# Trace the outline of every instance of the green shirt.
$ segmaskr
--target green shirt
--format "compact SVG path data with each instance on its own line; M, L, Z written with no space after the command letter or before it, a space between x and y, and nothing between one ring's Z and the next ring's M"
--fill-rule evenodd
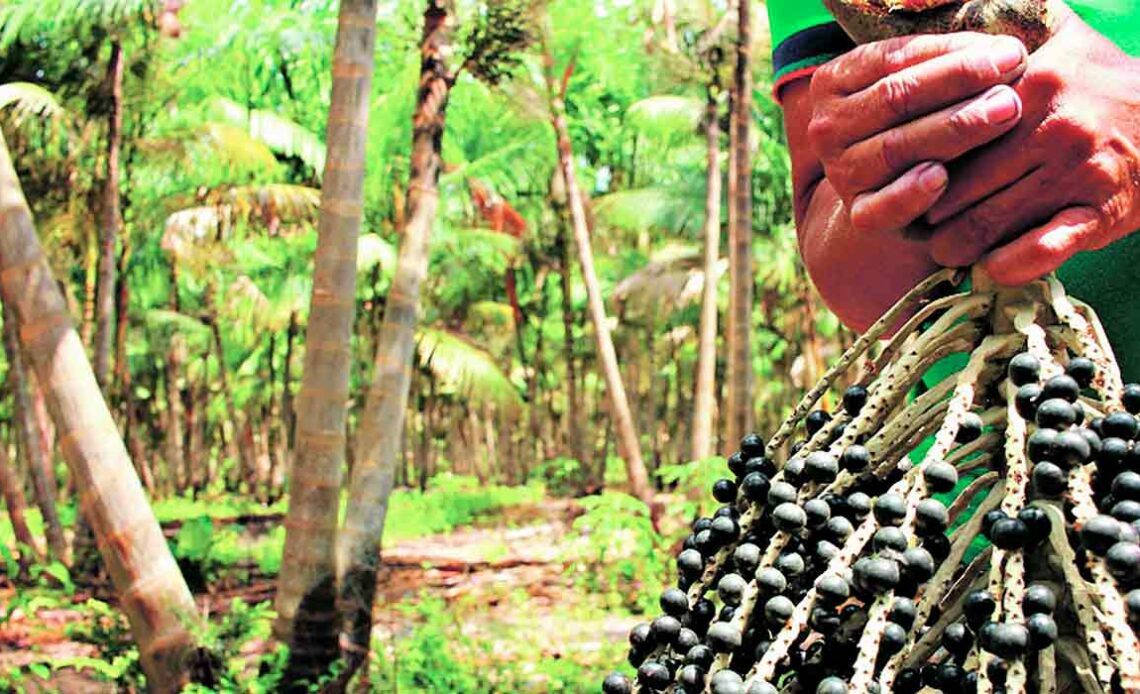
M1070 293L1093 306L1104 324L1127 382L1140 382L1140 233L1135 233L1099 251L1080 253L1065 264L1058 273ZM819 0L767 0L774 51L773 58L776 91L789 82L810 75L815 68L853 47ZM1140 56L1140 0L1069 0L1068 4L1087 22L1130 55Z

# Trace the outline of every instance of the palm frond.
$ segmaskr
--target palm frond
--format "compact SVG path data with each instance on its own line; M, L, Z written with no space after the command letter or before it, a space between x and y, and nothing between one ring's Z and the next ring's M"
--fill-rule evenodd
M196 144L208 150L205 156L213 156L236 168L250 168L263 167L271 169L277 166L277 161L272 151L265 143L249 134L246 130L229 124L212 122L203 124L197 131L198 136Z
M670 244L659 250L646 265L618 283L612 293L614 300L624 304L629 312L639 315L645 313L653 314L659 311L672 311L700 301L706 279L703 269L703 258L700 249L694 246L681 244ZM727 259L720 259L717 265L716 282L727 270Z
M705 106L699 99L683 96L657 95L637 101L626 110L627 123L645 137L661 140L671 140L681 138L690 138L695 135L700 124Z
M64 126L71 117L52 92L41 86L30 82L12 82L0 85L0 110L11 109L18 125L26 119L31 118Z
M228 99L219 97L214 102L213 106L226 124L235 127L245 129L251 137L269 147L272 151L285 156L297 158L313 169L318 179L323 175L327 149L319 136L297 123L269 111L257 109L249 109Z
M235 215L246 217L257 215L271 215L283 221L315 221L320 205L320 191L315 188L300 185L279 183L222 187L214 189L205 196L204 201L216 205L228 206Z
M417 330L417 353L419 366L429 371L442 387L476 401L494 405L504 410L512 410L521 406L522 400L518 389L487 352L471 342L465 336L445 330L425 327Z

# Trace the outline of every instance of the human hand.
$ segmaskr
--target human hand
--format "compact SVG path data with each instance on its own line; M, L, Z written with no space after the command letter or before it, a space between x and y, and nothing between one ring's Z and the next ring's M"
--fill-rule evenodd
M1077 252L1101 248L1139 228L1140 221L1140 65L1069 12L1049 41L1030 57L1027 71L1014 87L1024 107L1020 122L1002 139L949 165L950 181L947 191L924 218L935 227L928 248L935 261L944 266L964 266L978 262L998 283L1012 285L1028 282L1056 269Z
M854 230L864 233L901 230L930 210L947 189L948 177L945 163L994 140L1017 126L1021 115L1020 99L1008 85L1023 74L1027 61L1026 49L1017 39L970 33L902 37L864 45L818 69L811 81L812 113L806 137L822 163L826 177L844 202Z

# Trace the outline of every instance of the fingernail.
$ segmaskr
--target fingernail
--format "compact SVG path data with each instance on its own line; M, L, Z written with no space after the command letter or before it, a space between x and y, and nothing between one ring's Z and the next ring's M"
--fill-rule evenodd
M990 59L1001 75L1005 75L1019 68L1025 60L1026 52L1022 43L1016 39L1008 38L1002 38L995 41L992 45L992 51L990 55Z
M936 163L927 163L920 168L917 174L920 187L929 193L937 193L946 187L948 180L948 175L946 169L942 166Z
M1002 86L998 86L982 97L977 107L981 109L986 123L993 124L1000 124L1005 123L1019 116L1021 108L1020 99L1012 89Z

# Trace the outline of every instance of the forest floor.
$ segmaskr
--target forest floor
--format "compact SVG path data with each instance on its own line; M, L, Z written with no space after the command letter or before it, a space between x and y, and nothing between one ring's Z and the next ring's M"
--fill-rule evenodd
M540 502L509 507L449 533L402 540L385 547L374 635L378 644L388 644L389 655L399 652L429 619L445 640L472 671L511 663L513 688L522 678L527 689L546 690L543 671L527 673L528 663L561 661L602 674L613 665L615 649L638 619L624 610L607 609L603 597L584 590L572 574L570 559L583 538L571 525L582 509L573 500L545 499ZM0 672L44 662L64 664L75 659L99 658L94 646L69 638L69 627L89 618L81 589L69 605L25 603L3 618L16 592L9 586L0 590ZM211 588L212 595L199 595L199 602L213 612L225 611L234 596L253 604L273 600L274 578L253 575L248 582ZM116 691L111 685L72 667L52 668L48 690L70 692ZM245 644L241 652L252 659L269 651L273 643L262 638ZM265 529L252 527L255 534Z

